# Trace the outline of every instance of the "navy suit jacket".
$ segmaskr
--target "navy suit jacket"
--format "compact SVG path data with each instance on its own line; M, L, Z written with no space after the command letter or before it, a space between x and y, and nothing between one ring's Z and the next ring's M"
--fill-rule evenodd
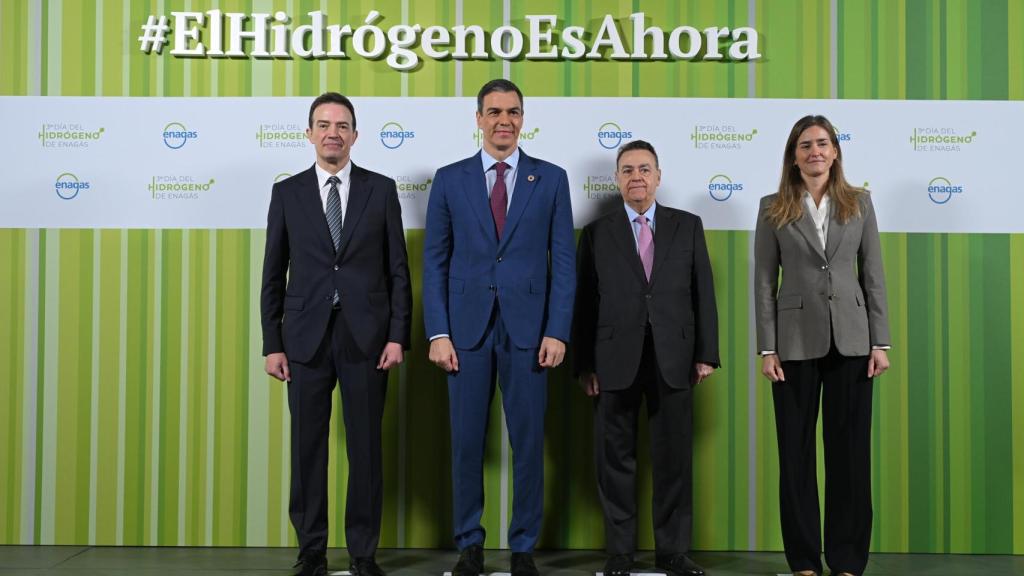
M528 156L522 151L502 239L498 240L489 202L480 154L439 169L434 178L427 208L423 282L424 317L427 337L447 333L457 348L473 348L482 340L495 305L499 306L501 316L512 342L520 349L537 348L543 336L569 342L575 290L575 262L574 235L569 186L566 172L559 166Z
M291 361L305 362L311 359L323 340L331 312L333 291L338 290L343 315L355 342L367 357L376 359L387 342L397 342L408 348L410 339L411 291L401 212L394 180L352 164L348 203L345 210L340 249L335 253L321 199L318 181L313 167L274 185L268 215L261 301L264 355L284 351Z

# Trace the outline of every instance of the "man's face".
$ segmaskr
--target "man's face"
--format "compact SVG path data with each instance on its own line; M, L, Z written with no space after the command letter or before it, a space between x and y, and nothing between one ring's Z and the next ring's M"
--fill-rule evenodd
M645 209L654 203L657 188L660 184L661 170L657 167L655 156L647 150L638 149L624 152L619 159L616 174L616 181L624 201L635 209L640 207Z
M353 118L347 107L336 103L326 103L319 106L314 110L312 126L306 130L307 139L315 146L318 161L321 165L342 168L349 160L351 149L359 135L353 128Z
M477 112L477 124L483 135L483 149L493 156L510 153L517 145L523 122L522 104L516 92L492 92L484 96L482 110Z

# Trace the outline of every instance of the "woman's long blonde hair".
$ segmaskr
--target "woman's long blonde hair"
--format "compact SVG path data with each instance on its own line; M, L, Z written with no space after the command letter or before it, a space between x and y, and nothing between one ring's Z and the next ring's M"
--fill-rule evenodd
M796 164L796 148L800 135L810 127L818 126L824 129L828 134L837 154L830 170L826 190L834 207L834 214L838 221L844 223L860 214L860 195L868 193L865 189L853 186L845 179L842 167L842 152L835 129L828 119L820 115L809 115L798 120L792 129L785 148L782 173L776 197L767 210L766 219L778 228L801 219L803 212L803 201L802 196L805 188L799 168Z

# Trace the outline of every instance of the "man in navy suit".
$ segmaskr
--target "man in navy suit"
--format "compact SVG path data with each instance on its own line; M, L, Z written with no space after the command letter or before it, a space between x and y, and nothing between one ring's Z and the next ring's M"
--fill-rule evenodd
M435 175L427 209L423 283L425 327L431 340L429 358L448 373L453 470L454 538L461 555L452 576L475 576L483 571L483 460L489 407L498 377L514 460L514 499L508 539L512 576L529 576L539 574L531 556L541 525L543 505L543 440L547 393L545 369L561 364L570 335L575 285L574 234L568 180L563 168L529 156L517 146L523 121L523 95L514 83L502 79L489 81L478 93L476 119L482 134L482 150L469 158L441 168Z
M388 369L401 363L410 339L411 293L403 226L395 181L357 166L350 161L351 148L358 136L354 108L345 96L327 92L312 102L306 135L317 151L314 166L274 185L268 214L261 308L266 373L288 383L288 399L291 416L291 494L289 512L300 545L301 576L326 576L328 435L333 389L340 380L349 467L345 530L353 576L384 576L374 559L379 537L382 509L381 423L384 409Z

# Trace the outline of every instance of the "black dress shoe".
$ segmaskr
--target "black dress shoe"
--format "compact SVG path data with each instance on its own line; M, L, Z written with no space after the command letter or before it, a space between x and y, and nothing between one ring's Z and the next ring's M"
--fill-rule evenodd
M300 555L299 560L294 567L300 567L300 571L295 574L295 576L327 576L327 563L325 554L322 552L313 552Z
M374 557L369 557L353 558L350 563L349 571L352 576L385 576L384 572L375 561Z
M534 562L532 554L523 552L515 553L514 551L511 555L510 570L512 576L539 576L539 572Z
M633 559L631 555L623 554L617 554L609 557L605 563L603 572L604 576L629 576L633 565Z
M684 554L677 554L677 555L666 557L658 557L656 560L656 567L665 571L670 576L705 576L705 570L695 563Z
M458 561L452 571L452 576L479 576L484 571L484 565L483 548L479 545L470 545L462 550Z

